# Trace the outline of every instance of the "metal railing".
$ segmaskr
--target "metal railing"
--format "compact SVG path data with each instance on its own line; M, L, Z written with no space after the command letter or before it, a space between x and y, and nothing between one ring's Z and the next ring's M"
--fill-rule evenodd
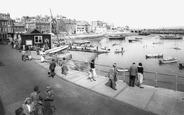
M184 92L184 76L178 75L174 75L161 73L148 71L144 71L144 80L143 84L152 86L157 87L169 89L171 89L175 91L180 91ZM102 76L107 76L108 73L111 66L99 64L95 64L96 70L97 75ZM88 62L84 62L76 60L72 60L75 64L76 66L77 64L76 69L78 69L79 71L83 71L85 72L89 71L89 64ZM118 75L119 80L122 80L128 84L129 80L129 72L127 71L122 71L124 72L119 72ZM127 69L129 68L124 68L118 67L118 69Z

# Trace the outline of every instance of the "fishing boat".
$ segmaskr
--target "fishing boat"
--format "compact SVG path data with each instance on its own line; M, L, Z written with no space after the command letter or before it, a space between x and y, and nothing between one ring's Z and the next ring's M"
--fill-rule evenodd
M136 42L140 40L136 39L130 39L127 41L132 42Z
M125 40L125 36L123 35L109 35L109 40Z
M182 36L170 35L166 35L164 36L160 36L160 39L173 40L180 40L184 38Z
M173 63L177 63L179 61L177 59L172 57L169 57L161 60L159 60L159 64L164 64Z
M124 53L125 51L123 49L119 50L121 49L117 49L113 52L116 53Z
M147 54L146 56L146 60L148 58L163 58L163 54Z

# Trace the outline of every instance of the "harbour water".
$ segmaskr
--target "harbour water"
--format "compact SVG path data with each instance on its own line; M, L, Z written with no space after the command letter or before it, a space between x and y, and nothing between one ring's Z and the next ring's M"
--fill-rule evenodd
M127 38L124 40L108 40L110 39L103 37L105 38L97 39L98 40L86 39L88 40L95 46L102 47L106 47L110 49L110 53L108 53L100 54L96 59L96 64L98 64L110 66L114 63L117 63L117 66L123 68L129 68L132 64L134 61L137 65L141 61L145 70L145 71L150 72L156 73L167 74L163 76L162 75L158 76L160 80L160 81L164 81L169 82L173 84L173 87L170 89L176 89L174 88L175 80L175 75L183 77L182 79L179 79L176 81L183 85L184 83L184 69L179 69L179 62L183 62L184 62L184 40L162 40L157 36L136 36L136 37L141 38L142 38L140 41L136 42L129 43L128 40L130 37L125 37ZM176 63L168 64L164 64L160 65L159 63L159 59L157 58L150 58L146 59L146 54L163 54L163 58L172 57L176 58L180 61ZM115 53L113 52L117 49L121 49L122 48L122 46L125 52L123 53ZM155 82L155 76L154 74L150 75L150 74L145 77L149 77ZM105 67L100 67L101 70L105 70L107 71L110 69ZM155 42L163 42L160 44L152 44ZM180 48L180 50L177 50L173 48L176 47ZM151 83L146 84L150 84L155 85L155 83ZM162 87L168 87L168 85L166 85ZM123 79L121 76L118 78ZM172 76L167 77L169 76L168 75L174 75ZM135 37L135 36L132 36L131 37ZM184 88L179 88L182 89Z

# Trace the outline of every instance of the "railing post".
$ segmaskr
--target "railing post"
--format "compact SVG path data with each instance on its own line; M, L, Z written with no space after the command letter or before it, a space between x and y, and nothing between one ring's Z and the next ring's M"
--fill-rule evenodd
M79 71L81 70L80 67L80 63L82 62L78 61L79 65Z
M177 78L178 76L176 74L175 79L175 91L177 91Z
M99 77L101 75L100 72L101 72L100 67L99 65Z
M155 73L155 87L158 87L157 80L158 82L157 77L157 73Z
M126 71L123 71L123 75L124 77L123 81L124 83L126 79L125 72Z

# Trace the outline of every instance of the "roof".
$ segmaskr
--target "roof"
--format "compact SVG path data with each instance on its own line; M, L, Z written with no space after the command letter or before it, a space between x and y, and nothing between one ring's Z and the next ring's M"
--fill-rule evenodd
M24 34L30 34L41 33L39 30L35 29L31 29L29 30Z
M1 15L6 15L8 14L0 13L0 20L14 20L9 17L4 17Z

